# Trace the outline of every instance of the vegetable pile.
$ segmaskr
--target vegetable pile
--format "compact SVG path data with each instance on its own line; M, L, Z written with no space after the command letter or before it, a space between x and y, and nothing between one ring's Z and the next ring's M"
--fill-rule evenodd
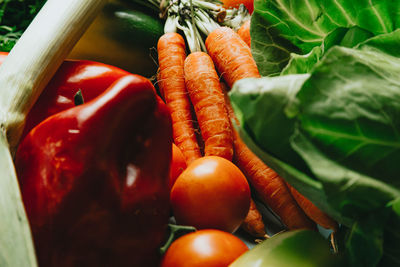
M205 41L206 52L192 50L187 56L184 38L177 32L169 32L160 37L157 45L159 69L157 76L157 82L161 95L171 112L174 144L180 149L186 160L187 167L171 187L171 202L173 213L178 224L192 225L199 229L206 229L210 228L233 232L242 224L242 228L256 238L266 238L266 229L261 213L253 200L245 200L242 196L243 189L236 192L237 174L232 173L232 167L220 167L225 160L232 161L241 171L255 192L254 196L270 208L277 215L288 229L309 229L316 230L316 223L335 232L339 229L337 223L284 180L249 149L237 132L238 120L233 111L227 94L231 87L242 79L261 77L248 45L249 25L247 22L240 30L241 35L228 27L218 27L207 35ZM228 180L225 173L230 173Z
M59 10L55 1L7 1L1 6L0 49L11 53L0 52L0 166L5 172L1 180L0 215L6 219L0 224L0 266L7 266L240 266L399 266L400 190L398 162L400 158L400 82L399 23L400 5L397 1L331 0L325 1L245 0L220 2L216 0L122 0L69 0ZM98 13L97 19L87 33L80 38ZM77 60L65 60L67 55ZM26 28L40 9L33 22Z

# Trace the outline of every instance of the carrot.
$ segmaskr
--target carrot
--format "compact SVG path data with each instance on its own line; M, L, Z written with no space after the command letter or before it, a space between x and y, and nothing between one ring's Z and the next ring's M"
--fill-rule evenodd
M181 150L185 157L186 162L188 165L193 161L201 156L200 149L196 137L191 110L191 105L185 85L184 76L184 63L186 55L185 50L185 42L181 35L174 33L167 33L160 37L157 45L160 74L160 85L166 103L170 110L172 120L173 132L173 138L175 143Z
M234 162L241 170L263 203L270 207L272 211L276 213L284 224L290 229L298 229L303 228L312 229L316 228L315 223L311 221L299 206L291 194L283 179L273 170L266 165L258 156L253 153L241 139L237 131L233 129L234 151ZM234 113L233 109L231 105L226 91L223 91L225 98L226 108L230 117L234 123L238 124L238 120Z
M224 96L219 82L219 78L216 71L212 60L208 54L203 52L193 52L186 58L184 66L185 81L187 89L197 117L197 119L204 142L204 152L205 156L219 156L231 160L233 155L233 147L232 134L230 122L225 106Z
M251 235L257 237L264 237L266 236L265 227L262 216L255 203L253 199L251 199L251 201L249 211L242 225L241 224L242 229ZM226 105L226 106L230 119L233 119L236 124L240 124L237 118L234 114L233 110L230 104L228 105ZM221 82L221 88L222 88L225 100L225 103L231 103L227 94L228 88L225 83Z
M223 82L220 82L221 87L224 97L224 98L226 109L228 113L229 118L237 125L240 125L240 123L238 119L234 113L234 111L231 105L230 100L228 95L228 91L231 89Z
M306 214L309 217L315 222L323 227L327 229L331 229L335 232L337 231L338 227L338 226L337 222L333 220L333 219L323 212L317 207L308 199L305 197L288 183L286 183L292 195L298 204L303 210Z
M291 194L284 181L275 171L270 168L248 148L244 142L240 138L237 132L234 131L235 162L245 175L263 202L271 208L280 218L285 225L290 229L297 229L302 228L315 229L315 224L306 215L301 208L300 208Z
M242 229L251 235L255 237L263 238L266 236L265 225L262 216L255 203L253 199L251 199L249 211L244 221L241 226Z
M237 80L244 78L256 78L260 77L259 71L253 58L249 46L241 39L239 35L230 28L226 27L219 27L209 34L205 43L208 52L215 64L219 72L223 77L229 87L232 87Z
M250 48L251 46L250 28L250 20L248 20L244 22L237 32L238 34L245 42Z

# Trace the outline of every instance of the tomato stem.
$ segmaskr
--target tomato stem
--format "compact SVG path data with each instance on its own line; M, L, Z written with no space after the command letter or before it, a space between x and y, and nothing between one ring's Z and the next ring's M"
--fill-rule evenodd
M164 245L159 249L161 255L165 254L165 253L174 240L175 240L179 237L185 234L196 231L196 228L192 226L188 226L172 224L168 224L168 227L170 231L169 237L168 238Z

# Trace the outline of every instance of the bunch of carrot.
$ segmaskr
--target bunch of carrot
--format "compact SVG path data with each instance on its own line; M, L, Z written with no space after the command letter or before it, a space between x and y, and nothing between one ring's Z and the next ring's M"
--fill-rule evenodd
M175 144L180 148L185 157L187 165L196 159L203 156L219 156L233 161L243 172L260 200L278 215L288 229L296 229L301 228L316 229L316 223L336 231L337 223L325 214L287 183L251 151L240 138L232 124L237 121L226 93L237 80L245 78L256 78L260 76L249 46L250 45L249 22L239 30L240 35L228 27L220 27L209 34L205 43L208 52L195 52L186 56L185 41L179 33L166 33L159 40L157 45L159 66L158 81L161 94L170 110L173 124L173 136ZM249 212L242 228L256 237L262 237L266 234L263 219L256 205L252 201ZM245 38L246 43L241 37Z

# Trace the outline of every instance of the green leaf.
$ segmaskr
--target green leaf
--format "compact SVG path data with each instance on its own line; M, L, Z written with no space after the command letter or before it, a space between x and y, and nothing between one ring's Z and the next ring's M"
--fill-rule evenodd
M400 196L400 191L393 187L374 178L346 167L329 158L324 151L319 150L313 143L315 139L297 131L292 139L292 144L294 148L302 157L307 163L313 174L322 185L326 194L326 199L333 208L344 217L356 219L385 206L390 201Z
M384 238L383 251L383 257L380 262L379 266L400 266L400 254L398 253L400 250L400 231L399 233L400 225L400 198L398 198L387 205L391 212L389 218L385 226Z
M318 181L311 176L291 165L279 159L264 151L251 140L246 131L241 128L239 131L241 137L249 148L262 160L271 168L276 171L279 175L303 194L319 208L344 225L352 225L353 221L351 218L342 215L330 206L327 200L326 194L321 182Z
M336 45L338 45L350 48L355 46L364 41L374 36L371 32L368 31L357 26L353 26L355 27L345 28L338 28L333 31L325 38L324 43L324 49L327 50L332 47Z
M351 265L370 266L400 266L400 182L398 178L400 170L400 79L398 73L400 66L400 0L394 0L310 0L302 1L280 0L256 0L251 23L252 52L262 76L282 75L288 79L267 78L239 83L230 94L236 112L240 114L242 130L249 138L245 139L263 160L316 205L343 224L350 227L344 240L346 256Z
M252 52L260 71L263 76L275 75L281 71L287 63L290 57L290 53L307 54L315 47L320 46L325 42L326 38L330 39L329 46L342 44L346 46L353 46L369 37L389 33L397 29L400 24L399 14L400 10L400 1L384 0L356 0L352 1L342 0L311 0L294 2L290 0L257 0L254 2L255 8L251 23ZM343 39L339 37L344 28ZM336 38L331 38L333 33ZM324 51L329 49L325 46Z
M241 125L239 132L242 138L252 151L281 176L303 194L307 196L313 203L333 217L343 223L350 226L352 220L343 216L329 206L322 184L309 175L309 170L302 158L294 151L290 144L290 139L295 127L295 119L287 117L287 114L295 112L286 109L289 102L292 101L304 82L310 77L307 73L300 75L291 75L275 77L266 77L258 79L244 79L235 83L232 89L229 93L232 105L239 120Z
M230 93L231 101L241 125L260 148L281 159L285 159L289 163L294 163L301 160L293 151L289 143L289 139L293 132L295 119L288 118L285 113L285 108L301 87L304 82L310 75L306 74L298 75L282 76L269 78L267 77L259 79L244 79L235 83Z
M291 53L289 61L287 65L283 69L280 75L296 74L307 73L311 72L314 66L321 58L323 56L324 50L327 51L333 46L338 45L351 48L351 47L358 46L365 41L374 36L372 33L366 30L362 29L356 26L349 28L343 28L341 27L336 29L326 36L321 46L317 46L312 49L308 54L302 55Z
M345 244L347 257L350 266L377 266L383 255L383 244L384 238L383 229L388 217L387 210L379 210L374 213L354 223L348 234L348 236Z
M400 68L400 59L372 51L363 51L338 47L330 50L314 70L311 77L305 82L294 103L299 111L299 132L304 132L307 137L312 138L312 143L330 159L343 166L370 176L400 188L400 181L393 178L400 174L400 168L397 163L400 159L400 96L400 80L397 73Z
M345 241L346 254L350 262L365 262L371 265L394 266L399 264L400 224L400 182L398 178L400 171L400 104L400 79L398 73L400 66L400 59L382 52L394 49L392 44L386 46L382 43L382 39L397 41L396 32L371 38L364 42L356 49L335 46L330 49L312 69L309 74L294 75L244 80L237 82L230 93L235 111L240 117L242 130L248 137L243 139L266 163L316 205L344 225L351 226ZM392 208L389 218L376 212L385 210L388 206Z
M387 34L382 34L371 38L357 45L357 48L362 49L377 49L383 52L393 56L396 57L400 57L400 29L397 30Z
M353 26L355 27L348 28L346 33L343 37L338 45L346 47L351 48L355 46L373 36L374 35L370 32L357 26Z
M300 55L292 53L290 56L290 59L287 65L282 71L279 75L298 74L307 73L311 71L314 66L320 59L323 53L322 48L317 46L309 53L305 55Z

